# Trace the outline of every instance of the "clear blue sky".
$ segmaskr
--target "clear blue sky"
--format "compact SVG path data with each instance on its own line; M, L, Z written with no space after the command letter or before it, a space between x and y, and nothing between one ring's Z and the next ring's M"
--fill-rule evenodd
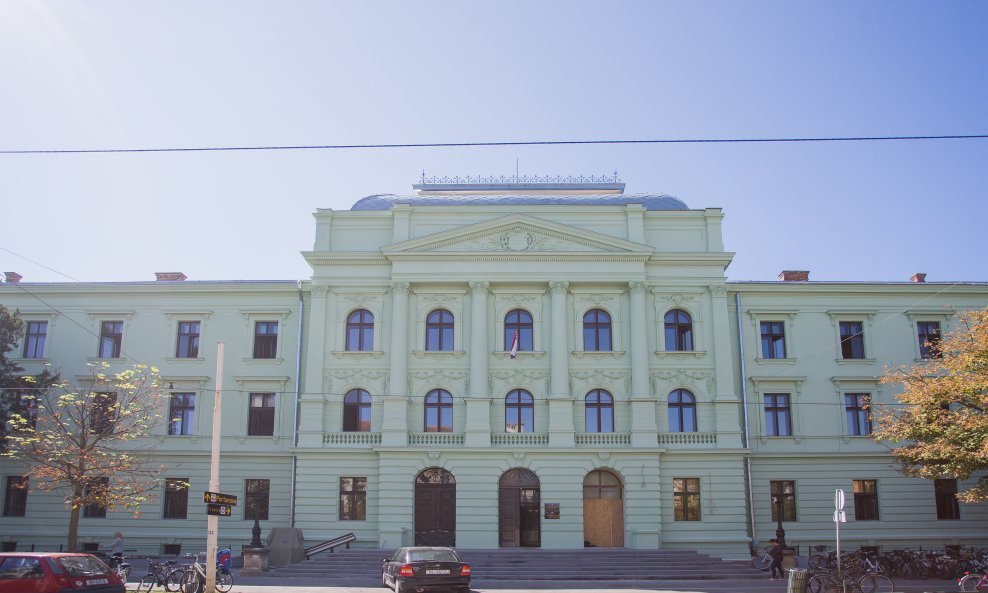
M0 4L0 150L241 146L552 140L988 134L988 1L713 2L419 2L4 0ZM27 281L63 281L67 278L9 252L83 281L152 280L156 271L182 271L192 279L306 279L311 272L298 252L312 248L315 208L347 209L363 195L408 192L420 175L512 174L518 158L522 174L600 174L618 171L629 192L668 193L696 208L723 207L726 248L738 253L727 274L731 280L773 280L782 269L809 269L813 280L907 280L913 272L928 272L930 281L988 280L984 241L988 191L988 139L853 143L650 145L65 155L0 155L0 249L0 271L19 271Z

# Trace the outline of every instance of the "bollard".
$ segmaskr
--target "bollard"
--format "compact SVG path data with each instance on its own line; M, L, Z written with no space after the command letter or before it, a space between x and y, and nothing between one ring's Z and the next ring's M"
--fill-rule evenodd
M787 586L787 593L806 593L807 589L808 573L807 569L790 568Z

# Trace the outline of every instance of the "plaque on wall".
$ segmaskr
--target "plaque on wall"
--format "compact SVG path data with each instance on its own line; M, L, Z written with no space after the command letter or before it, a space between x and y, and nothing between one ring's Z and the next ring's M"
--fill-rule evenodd
M560 519L560 503L545 503L544 508L544 515L545 519Z

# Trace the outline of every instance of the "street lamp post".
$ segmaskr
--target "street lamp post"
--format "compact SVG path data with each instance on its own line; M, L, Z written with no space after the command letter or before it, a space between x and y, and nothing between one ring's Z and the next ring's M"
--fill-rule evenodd
M785 537L785 531L782 524L783 510L784 501L781 494L773 496L773 501L776 506L777 523L776 538L779 543L783 546L786 546Z

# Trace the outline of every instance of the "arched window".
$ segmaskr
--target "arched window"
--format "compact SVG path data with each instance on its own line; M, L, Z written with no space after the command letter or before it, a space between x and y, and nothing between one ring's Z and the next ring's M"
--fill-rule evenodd
M669 432L697 432L696 402L695 397L690 391L682 389L677 389L670 393L668 400L668 408Z
M584 351L612 351L611 328L611 319L608 313L599 309L592 309L585 314L583 318L583 347Z
M359 309L351 313L347 318L345 351L373 351L373 329L374 319L373 314L364 309Z
M454 317L450 311L443 309L438 309L429 313L426 319L426 339L425 350L430 351L452 351L454 344Z
M350 391L344 396L343 405L343 430L347 432L369 432L371 429L371 397L368 392L362 389L355 389Z
M692 319L688 313L679 309L675 309L666 313L665 318L665 351L691 351L694 349L693 340Z
M534 397L526 390L517 389L508 393L505 399L505 433L531 433L534 429Z
M585 399L585 432L590 433L609 433L614 432L614 407L612 395L607 391L600 389L596 389L589 392Z
M533 321L531 314L524 310L518 309L507 312L505 317L504 330L504 350L509 352L512 348L512 344L516 331L519 339L518 344L518 351L533 351L534 347L533 336L534 336Z
M453 432L453 400L451 395L447 390L438 389L430 392L426 395L424 402L424 432Z
M583 482L584 495L584 499L622 499L622 485L620 479L612 472L605 470L596 470L587 474Z

